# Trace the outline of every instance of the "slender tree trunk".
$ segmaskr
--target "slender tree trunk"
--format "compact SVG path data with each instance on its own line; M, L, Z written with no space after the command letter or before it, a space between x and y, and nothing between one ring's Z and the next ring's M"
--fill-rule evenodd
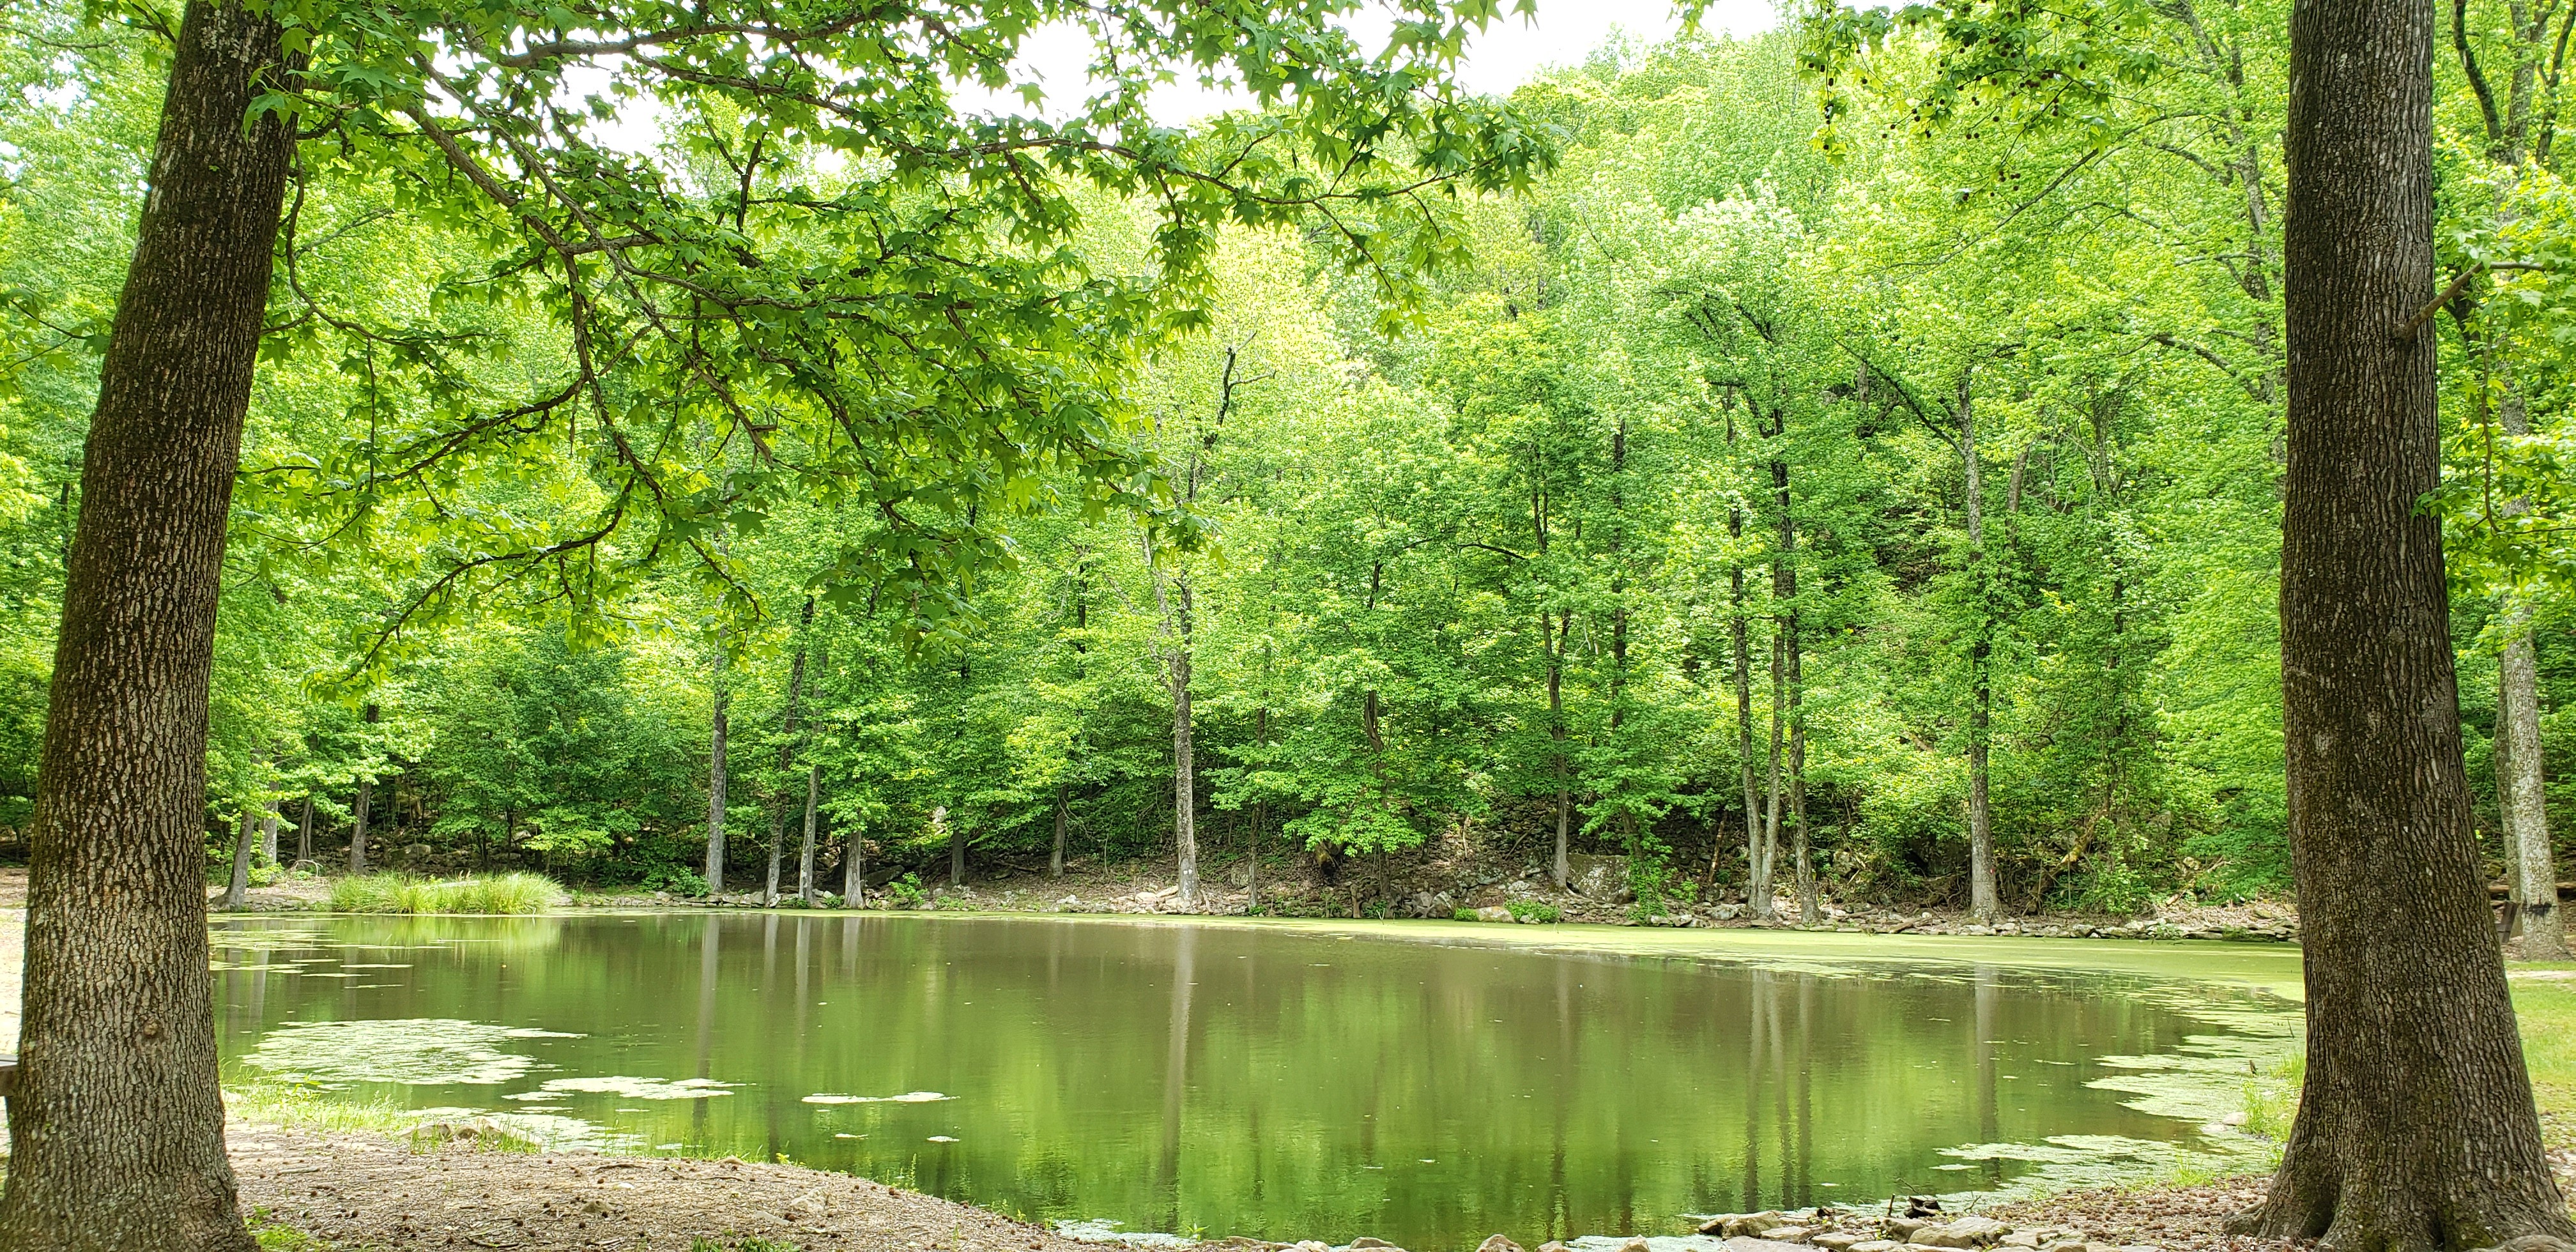
M1055 795L1053 839L1050 852L1049 877L1059 879L1063 876L1069 820L1068 785L1060 780L1057 785Z
M807 596L799 620L797 651L793 661L778 757L778 774L786 776L799 743L801 706L816 598ZM808 909L815 904L816 807L818 803L819 773L810 763L799 864L798 897ZM775 837L777 821L773 819L773 837L770 858L770 904L776 903L780 841Z
M247 809L240 815L238 835L231 860L230 878L224 906L228 910L237 911L243 908L249 883L249 867L256 848L254 814Z
M1186 912L1197 912L1201 906L1196 840L1193 714L1191 693L1194 638L1192 588L1186 576L1166 576L1158 569L1149 534L1143 538L1144 555L1153 584L1165 645L1165 679L1173 704L1172 738L1175 757L1174 771L1175 833L1179 907Z
M1974 601L1975 633L1971 645L1971 701L1968 755L1969 777L1968 811L1971 861L1971 917L1980 923L1993 921L2000 909L1991 833L1990 778L1991 671L1993 625L1989 609L1986 582L1991 573L1984 548L1981 460L1977 440L1973 402L1973 370L1962 368L1955 402L1965 479L1964 504L1969 543L1970 592Z
M1744 570L1739 566L1731 571L1731 628L1740 781L1743 801L1748 872L1746 902L1754 918L1770 918L1773 914L1770 887L1770 859L1762 834L1759 797L1753 760L1752 693L1749 617L1744 610ZM1740 533L1740 512L1731 521L1731 529Z
M353 828L348 854L349 872L354 875L368 872L367 849L374 780L370 773L357 778L357 789L353 812ZM370 703L365 706L364 721L370 725L377 724L380 706Z
M847 836L844 857L844 894L845 908L864 908L865 876L863 831L854 821Z
M2523 936L2522 957L2527 960L2567 960L2569 955L2563 918L2558 914L2557 879L2545 800L2543 758L2539 726L2539 689L2535 639L2530 629L2531 609L2524 603L2507 608L2508 640L2500 657L2497 743L2497 797L2516 865ZM2529 434L2527 399L2508 373L2506 398L2497 406L2500 424L2509 436ZM2527 501L2513 501L2516 513L2528 509Z
M260 857L262 862L274 866L277 862L277 844L281 815L282 798L272 796L269 800L261 820Z
M966 835L961 822L950 816L947 820L950 855L950 886L961 887L965 884L966 864Z
M1175 758L1174 784L1176 853L1178 866L1179 904L1185 911L1196 912L1200 906L1195 821L1195 797L1193 715L1191 696L1191 657L1186 646L1172 657L1171 666L1174 704L1173 735ZM1183 583L1180 596L1185 607L1188 601L1188 589Z
M803 837L800 855L799 880L799 895L808 908L816 904L816 870L819 793L819 764L809 764L803 820Z
M242 8L195 3L183 15L133 258L111 332L83 458L82 501L68 562L33 818L19 1078L8 1103L11 1149L0 1211L0 1248L11 1252L152 1249L250 1251L225 1150L208 964L202 842L211 655L228 508L266 301L292 139L274 113L244 124L258 93L284 86L279 26Z
M1546 634L1551 628L1543 614L1541 618L1543 641L1548 651L1546 678L1556 787L1555 804L1555 831L1550 873L1552 883L1561 891L1570 888L1570 822L1571 810L1567 752L1567 736L1562 695L1562 666L1564 639L1570 637L1570 610L1561 612L1557 640L1547 640Z
M2430 57L2435 24L2431 0L2297 0L2292 15L2286 256L2289 408L2281 609L2289 828L2306 949L2307 1070L2301 1105L2268 1198L2243 1227L2264 1237L2315 1238L2344 1252L2485 1248L2528 1235L2576 1238L2549 1172L2487 903L2462 759L2439 522L2416 505L2437 482L2440 459L2433 334L2410 323L2433 296Z
M778 902L784 831L783 813L773 811L770 815L770 836L768 841L765 883L762 902L764 907L775 907Z
M704 874L710 896L722 893L728 851L726 842L729 688L727 678L728 660L720 641L715 661L712 700L708 822Z
M2514 853L2523 935L2522 958L2528 960L2567 960L2569 955L2563 920L2559 914L2554 858L2545 803L2539 719L2536 643L2529 630L2529 608L2519 607L2510 611L2511 628L2516 630L2500 657L2499 735L2497 745L2499 806L2507 815L2506 825Z
M312 860L312 845L314 797L309 792L303 801L298 825L297 862L308 862Z

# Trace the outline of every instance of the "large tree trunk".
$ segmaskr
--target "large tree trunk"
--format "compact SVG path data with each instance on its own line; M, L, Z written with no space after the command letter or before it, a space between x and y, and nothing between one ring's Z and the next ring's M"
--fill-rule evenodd
M225 1152L208 962L202 835L211 656L228 509L266 300L292 137L273 113L244 125L253 98L283 84L279 26L240 8L195 3L182 20L136 248L110 338L84 456L82 498L67 574L33 820L19 1079L8 1104L11 1150L0 1210L0 1249L81 1252L135 1249L250 1250Z
M1969 544L1970 588L1975 614L1971 647L1971 691L1968 810L1971 860L1971 915L1977 922L1993 921L2000 908L1992 845L1989 778L1990 752L1992 641L1993 630L1986 583L1991 574L1984 549L1981 465L1974 418L1972 371L1962 368L1955 403L1965 480L1964 505Z
M2243 1225L2254 1234L2319 1239L2346 1252L2487 1247L2525 1234L2576 1237L2549 1172L2486 899L2461 752L2439 523L2416 505L2439 477L2434 338L2411 321L2433 296L2430 112L2432 0L2298 0L2294 10L2287 142L2290 210L2284 237L2290 359L2281 613L2289 832L2306 943L2307 1074L2301 1106L2267 1200Z
M704 874L710 896L722 893L727 856L726 835L727 750L729 697L727 678L728 659L720 644L714 664L708 816Z

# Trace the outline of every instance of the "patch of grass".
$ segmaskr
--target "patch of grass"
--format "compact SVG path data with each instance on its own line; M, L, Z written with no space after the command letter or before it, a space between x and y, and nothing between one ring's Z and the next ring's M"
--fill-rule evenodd
M265 1252L331 1252L333 1245L324 1240L292 1227L277 1222L267 1209L253 1209L248 1216L247 1226L257 1246Z
M340 878L333 883L329 907L340 912L408 914L471 914L502 915L539 913L563 905L568 897L560 885L541 875L521 872L495 875L472 875L452 880L429 880L406 874L387 872Z
M227 1117L234 1120L334 1131L404 1134L420 1122L420 1113L380 1096L357 1101L301 1084L255 1080L226 1087L224 1094Z
M2267 1072L2250 1077L2244 1088L2245 1130L2279 1144L2286 1143L2296 1114L2300 1092L2304 1083L2305 1055L2301 1052L2292 1054Z
M1513 899L1506 902L1505 907L1517 922L1555 923L1562 919L1562 911L1557 906L1534 900Z
M2510 987L2520 1023L2524 1053L2547 1144L2552 1148L2576 1149L2576 978L2515 976ZM2576 974L2576 965L2514 965L2512 974Z

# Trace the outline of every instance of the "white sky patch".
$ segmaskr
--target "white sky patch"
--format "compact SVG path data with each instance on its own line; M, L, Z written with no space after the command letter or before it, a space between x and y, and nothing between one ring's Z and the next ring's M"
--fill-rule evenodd
M1551 69L1578 64L1615 38L1649 45L1671 38L1680 28L1671 0L1538 0L1535 19L1507 14L1470 38L1458 70L1460 81L1473 92L1504 95ZM1031 31L1014 66L1013 83L1036 83L1046 94L1034 111L1051 119L1067 116L1096 89L1086 74L1095 54L1088 32L1071 22L1058 22ZM1148 109L1156 122L1178 127L1254 103L1248 94L1232 87L1209 88L1186 75L1153 91ZM593 140L620 151L642 154L653 150L668 111L654 100L627 100L618 118L592 125ZM1704 32L1742 37L1763 33L1778 24L1775 0L1713 0L1701 23ZM957 84L951 94L962 111L1013 114L1032 110L1016 90ZM1372 5L1343 19L1363 49L1382 50L1394 24L1390 11ZM605 69L584 69L566 75L573 97L604 89L608 77Z

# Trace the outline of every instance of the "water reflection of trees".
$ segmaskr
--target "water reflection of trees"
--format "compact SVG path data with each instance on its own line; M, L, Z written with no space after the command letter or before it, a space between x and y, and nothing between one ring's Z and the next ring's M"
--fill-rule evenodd
M648 1140L684 1140L705 1153L771 1153L979 1201L1033 1218L1117 1217L1135 1228L1470 1244L1492 1229L1530 1238L1674 1227L1679 1213L1873 1200L2002 1177L2008 1165L1987 1160L1980 1175L1936 1171L1945 1148L2079 1132L2169 1139L2182 1129L2082 1087L2091 1056L2169 1049L2185 1023L2152 999L1994 967L1924 978L1401 945L1241 930L873 916L775 914L579 922L512 984L520 1018L594 1035L555 1046L549 1059L595 1073L692 1074L746 1084L733 1096L623 1118ZM470 980L421 980L383 1015L476 1016ZM887 1096L917 1089L960 1097L937 1105L807 1105L810 1092Z

